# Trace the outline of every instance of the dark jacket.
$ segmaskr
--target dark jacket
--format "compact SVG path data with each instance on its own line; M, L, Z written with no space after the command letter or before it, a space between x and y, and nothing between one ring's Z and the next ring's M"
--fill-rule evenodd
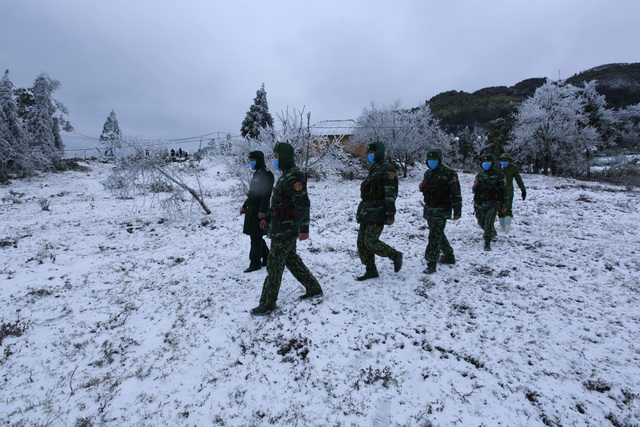
M437 149L429 150L427 155L438 159L439 163L435 169L428 169L425 173L423 178L421 191L423 194L425 206L424 207L423 218L428 219L441 218L448 219L452 219L452 210L454 216L461 216L462 201L459 180L456 172L443 164L443 158L441 150Z
M255 158L256 162L255 171L252 178L247 198L242 207L245 211L243 234L264 236L264 232L259 225L261 220L258 216L258 213L267 213L274 182L274 176L272 172L267 169L265 164L264 155L261 151L255 151L250 153L250 158Z
M375 162L369 170L369 174L361 184L360 192L361 194L361 201L357 210L356 219L358 223L367 224L384 224L389 220L394 220L396 211L395 203L398 193L398 179L395 167L389 163L385 161L385 147L383 143L379 142L375 142L369 145L369 151L375 151Z

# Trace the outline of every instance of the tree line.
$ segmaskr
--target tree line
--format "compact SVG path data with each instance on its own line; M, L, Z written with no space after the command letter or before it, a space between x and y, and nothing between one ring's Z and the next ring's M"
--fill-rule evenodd
M60 82L51 78L45 72L38 75L32 87L15 89L9 77L9 71L6 70L0 82L0 182L6 182L10 176L27 176L40 171L66 168L63 161L64 145L60 134L61 130L72 131L73 127L66 118L68 112L65 106L54 99L52 95L60 86Z
M472 126L457 127L445 126L433 113L429 101L416 108L403 108L400 101L380 106L373 103L364 108L346 145L352 151L376 140L383 141L387 147L387 158L406 176L409 167L423 161L427 149L441 148L449 165L467 170L477 169L479 158L486 153L499 154L507 150L527 171L558 176L589 177L591 161L596 153L613 146L624 146L640 148L640 104L616 109L608 109L605 97L597 91L596 81L584 82L582 86L576 86L564 81L545 80L540 86L537 81L529 80L519 85L511 95L520 99L507 116ZM263 84L242 124L241 133L251 146L270 147L276 140L290 142L303 157L309 158L309 147L318 152L318 146L332 147L335 140L323 141L312 134L310 125L304 126L301 120L286 115L280 117L281 132L274 131ZM522 95L533 89L529 96Z

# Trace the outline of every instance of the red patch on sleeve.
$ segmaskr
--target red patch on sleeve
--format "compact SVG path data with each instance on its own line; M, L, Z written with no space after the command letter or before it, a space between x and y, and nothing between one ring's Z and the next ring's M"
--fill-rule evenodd
M294 183L293 186L296 191L301 191L303 189L303 185L301 181L298 181Z
M389 172L388 175L389 179L391 179L391 180L395 179L395 173L393 172Z

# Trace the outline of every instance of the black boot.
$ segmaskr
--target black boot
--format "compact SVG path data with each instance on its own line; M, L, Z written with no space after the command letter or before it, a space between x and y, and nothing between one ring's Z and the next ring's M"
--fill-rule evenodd
M436 263L434 262L428 262L427 270L426 268L423 273L428 274L432 274L436 272Z
M260 264L250 264L250 265L246 270L245 268L244 273L248 273L259 270L262 268Z
M489 251L493 250L491 248L490 240L486 240L488 241L485 241L484 248L485 251Z
M379 277L379 275L376 267L372 267L374 268L367 268L365 274L356 278L358 281L362 281L370 279Z
M311 292L313 293L307 292L299 297L299 300L305 300L315 298L313 299L323 296L323 291L318 291L320 292Z
M396 255L393 259L394 268L394 272L398 272L401 270L403 261L403 253L399 251L396 251Z
M275 308L275 306L271 307L269 307L261 304L256 307L250 310L250 314L253 316L265 316L271 314Z

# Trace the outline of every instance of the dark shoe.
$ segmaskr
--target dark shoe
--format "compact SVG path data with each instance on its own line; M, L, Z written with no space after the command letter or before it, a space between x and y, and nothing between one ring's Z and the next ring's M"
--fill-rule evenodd
M397 251L395 257L393 258L394 270L396 273L400 271L402 267L403 259L403 253L399 251Z
M318 291L320 292L311 293L307 292L299 297L299 300L305 300L313 298L318 298L322 296L323 296L323 291Z
M259 270L262 268L260 265L251 265L246 269L245 268L244 273L248 273Z
M451 255L442 256L439 261L439 262L443 264L447 264L454 265L456 262L455 257L452 253Z
M490 241L486 241L484 245L484 249L485 251L489 251L493 250L491 248Z
M262 305L258 305L258 306L250 310L250 314L253 316L265 316L270 314L276 308L274 307L269 307Z
M436 263L434 262L429 262L427 267L428 268L423 271L426 274L432 274L436 272Z
M371 268L373 269L366 269L366 271L363 275L356 278L356 280L361 281L379 277L379 276L378 272L376 268Z

